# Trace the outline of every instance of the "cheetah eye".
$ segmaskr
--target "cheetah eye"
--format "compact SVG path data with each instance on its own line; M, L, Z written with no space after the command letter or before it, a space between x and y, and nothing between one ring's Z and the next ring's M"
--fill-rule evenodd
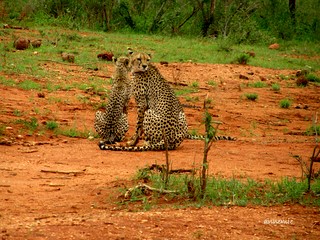
M141 58L137 58L138 61L141 61Z

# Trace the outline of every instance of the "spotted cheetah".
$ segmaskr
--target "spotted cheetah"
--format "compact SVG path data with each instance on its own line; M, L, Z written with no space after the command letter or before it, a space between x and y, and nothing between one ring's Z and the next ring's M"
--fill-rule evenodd
M185 114L181 105L174 92L156 67L150 63L151 57L149 54L143 53L135 53L129 50L130 59L129 68L131 69L132 79L132 93L136 102L138 110L138 115L135 133L129 142L127 147L106 145L104 142L99 142L100 150L138 151L153 150L163 150L167 148L170 150L176 149L181 144L185 138L192 138L192 136L188 134L188 127ZM146 141L144 146L135 146L143 133ZM222 138L220 137L216 137L217 140Z
M128 76L128 71L129 57L120 57L118 58L114 58L113 61L116 68L115 73L113 77L113 83L110 96L106 108L104 112L98 111L96 112L94 126L96 131L102 139L102 143L112 144L123 140L125 135L129 128L127 114L128 103L130 98L131 92L131 87L130 80Z

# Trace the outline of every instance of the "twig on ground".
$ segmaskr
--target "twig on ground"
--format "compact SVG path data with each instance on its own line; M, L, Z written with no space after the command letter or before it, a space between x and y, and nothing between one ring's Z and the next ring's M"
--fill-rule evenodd
M130 188L125 192L124 197L126 198L130 198L131 195L133 191L135 191L137 189L142 189L151 191L156 192L167 194L172 193L178 193L178 191L172 190L160 189L154 188L148 185L139 183L139 184L131 188Z
M48 170L42 169L41 172L49 173L64 174L72 174L76 175L83 174L85 173L86 169L84 169L79 171L75 170L77 171L68 171L52 170Z

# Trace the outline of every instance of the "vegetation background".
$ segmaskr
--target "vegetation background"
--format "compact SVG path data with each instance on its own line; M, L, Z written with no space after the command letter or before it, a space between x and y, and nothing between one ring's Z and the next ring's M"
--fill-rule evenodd
M227 38L237 43L248 43L271 42L276 39L316 41L320 41L320 0L188 0L14 0L1 0L0 5L0 21L9 24L18 23L28 26L32 24L56 26L78 30L83 29L88 29L102 31L125 32L171 35L178 35L198 37Z

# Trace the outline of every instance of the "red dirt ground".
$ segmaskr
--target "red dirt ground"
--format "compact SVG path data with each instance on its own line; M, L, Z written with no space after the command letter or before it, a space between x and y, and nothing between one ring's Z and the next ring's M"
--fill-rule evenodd
M0 124L7 127L0 138L0 234L3 239L320 239L319 208L288 204L270 207L250 206L245 207L229 206L224 207L180 208L176 202L172 207L155 207L149 211L139 211L117 204L120 188L132 186L132 178L138 169L154 163L163 164L165 160L165 152L118 152L100 151L97 145L98 139L70 138L48 132L31 134L19 130L19 125L13 123L17 118L28 119L36 117L41 126L50 120L54 120L64 127L75 126L79 129L93 130L94 111L92 104L101 102L100 98L87 91L75 90L50 92L43 89L44 98L38 97L38 91L26 91L18 88L0 85ZM274 70L242 65L228 65L185 63L171 63L167 66L156 64L165 77L171 82L191 84L196 81L200 84L198 92L190 94L191 98L179 97L185 108L190 128L203 133L202 117L203 117L202 103L207 93L212 100L210 111L216 120L223 122L219 133L237 137L237 142L216 142L209 154L210 166L209 173L223 177L250 178L260 181L265 179L278 180L284 177L301 177L300 165L290 154L299 155L305 160L309 159L314 146L314 137L304 135L305 130L311 126L313 114L319 110L320 94L320 87L310 84L304 88L296 88L294 79L284 80L279 76L295 76L296 70ZM185 140L178 149L168 153L173 167L189 169L194 166L200 166L204 144L200 141ZM81 66L73 66L51 62L40 62L40 66L59 75L53 80L58 83L84 81L89 82L90 75L103 76L106 72L88 70ZM129 111L130 130L127 137L132 134L135 124L135 106L132 100ZM2 72L1 76L20 82L31 77L17 74L7 75ZM267 88L257 88L247 87L248 83L261 80L268 84ZM284 98L290 98L293 103L288 110L279 107L279 101ZM248 92L257 92L259 97L255 102L247 100L242 96ZM289 224L264 224L269 220L287 220ZM281 87L279 93L271 90L271 83L279 83ZM113 72L113 65L102 63L111 76ZM56 171L77 172L68 174L51 173L46 171ZM79 101L79 95L87 97L89 102ZM209 80L218 83L215 87L208 85ZM24 114L18 117L13 113L18 110ZM240 79L240 74L248 77L248 80ZM43 83L47 79L31 79ZM319 165L315 165L315 171L319 171Z

